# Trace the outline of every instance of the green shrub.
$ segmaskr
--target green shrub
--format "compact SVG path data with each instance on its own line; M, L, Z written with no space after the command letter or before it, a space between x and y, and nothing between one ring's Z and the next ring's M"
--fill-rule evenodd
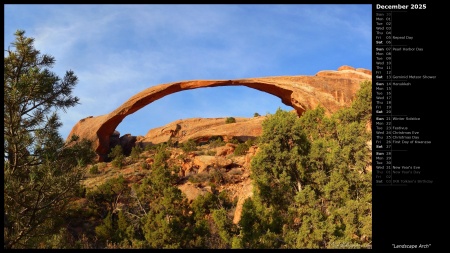
M123 153L123 149L122 146L118 145L116 145L111 151L108 155L109 158L113 159L112 162L111 162L114 167L122 168L123 164L123 161L125 157Z
M235 144L239 144L240 143L238 139L234 138L233 138L229 140L229 143Z
M212 150L208 150L206 154L206 155L211 156L215 156L216 155L216 151Z
M191 175L188 179L189 182L194 183L208 183L209 186L217 184L220 185L226 183L227 179L225 171L218 169L212 169L208 172L205 171L194 175Z
M189 139L189 140L183 143L182 144L181 149L185 152L189 152L197 150L197 146L196 142L192 139Z
M156 151L162 149L164 149L168 147L167 142L165 142L163 143L153 144L151 143L144 146L144 150L147 151Z
M201 173L195 174L190 176L188 179L189 182L194 183L200 183L209 182L211 179L211 177L208 172L203 172Z
M225 177L221 170L219 169L214 169L209 172L210 174L210 182L212 182L216 184L221 184L226 182Z
M149 144L148 144L144 146L144 150L147 151L149 151L153 149L152 147L155 145Z
M122 155L123 155L123 149L121 145L116 145L110 152L108 155L109 158L113 159Z
M184 161L186 158L187 157L186 154L182 153L183 154L179 154L177 157L178 160Z
M89 172L91 174L98 174L99 172L99 170L98 165L94 165L90 167Z
M214 138L212 138L214 137L210 138L209 143L210 147L213 148L223 146L226 144L223 140L224 139L220 136Z
M144 161L144 162L141 163L141 168L146 170L150 169L150 165L148 163Z
M248 147L250 147L257 144L259 140L258 137L257 138L253 138L249 139L244 143L246 143Z
M171 139L169 139L166 143L167 146L170 147L176 147L174 148L178 147L178 141L175 141Z
M106 163L105 162L101 162L97 164L98 168L98 169L102 169L106 167Z
M231 176L236 175L242 175L243 173L242 169L238 168L234 168L232 169L227 173Z
M124 165L123 160L124 157L120 157L120 156L112 160L111 164L115 167L121 169L123 166Z
M234 151L234 155L245 155L248 150L250 146L246 143L239 143L236 147Z
M254 115L254 117L258 117L261 116L259 113L255 112Z
M86 187L84 185L80 184L76 189L75 196L80 198L84 198L86 195Z
M226 118L225 124L226 123L227 124L231 123L235 123L236 121L237 120L233 117L230 117Z
M140 157L141 152L142 154L142 148L138 145L137 145L133 147L131 151L131 155L130 153L131 158L135 161L139 159Z

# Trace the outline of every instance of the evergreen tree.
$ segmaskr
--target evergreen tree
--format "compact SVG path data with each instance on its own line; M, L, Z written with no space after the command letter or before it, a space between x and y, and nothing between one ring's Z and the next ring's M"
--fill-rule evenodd
M57 114L58 110L64 110L78 104L79 98L72 96L72 90L77 82L77 78L72 71L67 71L62 79L49 70L56 63L53 57L45 54L41 55L39 50L34 49L34 39L25 36L25 31L19 30L15 33L16 41L11 43L12 49L8 48L4 61L4 183L5 233L4 248L32 248L37 246L43 239L58 231L61 226L66 205L75 192L83 173L79 165L83 165L91 161L95 154L90 148L90 143L73 136L69 145L65 143L57 131L61 124Z
M115 213L118 205L121 199L127 199L130 193L130 189L127 184L129 183L124 179L123 174L115 178L111 178L91 191L87 192L86 197L88 200L90 205L99 213L100 217L104 218L108 213Z
M114 225L113 217L109 211L107 215L103 220L101 224L95 228L95 231L98 238L102 241L111 241L115 242L116 240L116 228Z
M251 165L253 183L254 185L254 196L252 200L247 200L244 204L241 221L240 220L241 232L240 236L233 240L233 246L241 246L247 248L279 248L284 242L282 237L283 225L288 222L288 210L296 194L303 189L305 182L307 182L305 167L310 147L309 143L296 114L278 109L275 114L268 116L266 120L262 123L263 133L259 140L259 151L252 160Z
M275 114L271 115L262 123L263 133L260 139L260 150L257 155L253 158L251 163L252 175L257 191L256 193L267 207L273 207L279 210L287 210L287 207L297 192L300 191L305 180L305 172L304 168L306 157L309 152L310 146L299 122L296 114L290 112L284 111L279 108Z
M156 154L152 168L151 175L145 178L137 189L138 198L145 208L146 213L142 220L142 229L145 239L145 243L146 247L155 248L188 248L195 244L198 230L193 216L189 214L190 208L187 200L180 190L176 186L177 175L171 171L166 162L168 155L165 149L159 149Z
M363 82L351 106L340 110L331 116L326 116L324 108L320 106L313 110L308 110L299 118L293 117L288 112L278 111L263 122L263 133L261 137L260 150L253 159L251 165L254 188L254 197L244 203L240 224L241 230L239 236L233 238L233 247L256 248L335 248L344 246L357 247L368 247L371 243L371 173L368 169L371 165L371 154L369 144L371 134L367 127L371 119L371 82Z
M232 236L234 232L234 227L231 221L227 216L227 211L225 208L222 208L214 210L212 214L215 225L217 226L219 235L222 241L225 246L224 248L230 248L231 246L231 242Z
M108 157L112 159L112 165L119 168L122 168L123 164L123 159L124 161L125 156L123 153L123 149L121 145L116 145L111 151L108 155Z
M131 151L130 157L135 161L137 161L140 157L141 152L142 154L142 148L138 145L137 145L133 147Z
M365 247L371 243L371 173L365 169L371 166L371 153L368 145L371 135L366 126L370 120L371 104L371 82L363 82L351 107L341 109L330 117L326 117L321 107L305 112L300 119L301 124L311 144L310 154L306 163L306 175L307 179L305 189L297 194L289 210L290 221L284 231L286 243L286 247L299 248L331 248L342 247L346 245L353 247Z

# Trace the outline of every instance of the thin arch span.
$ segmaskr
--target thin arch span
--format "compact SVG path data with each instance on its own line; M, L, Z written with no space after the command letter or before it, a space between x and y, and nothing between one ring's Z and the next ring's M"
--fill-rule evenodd
M99 157L100 162L105 160L109 147L109 139L117 127L125 117L135 112L153 102L166 96L180 91L211 87L232 86L244 86L268 93L280 98L283 104L293 107L300 116L305 110L314 108L319 104L323 106L329 114L351 102L362 81L367 80L371 80L371 72L364 69L341 69L342 67L337 71L322 71L313 76L286 76L240 79L236 80L196 80L176 82L158 85L146 89L133 96L111 113L95 117L91 116L80 120L73 128L68 137L68 141L72 135L77 135L82 138L87 138L93 142L93 147Z

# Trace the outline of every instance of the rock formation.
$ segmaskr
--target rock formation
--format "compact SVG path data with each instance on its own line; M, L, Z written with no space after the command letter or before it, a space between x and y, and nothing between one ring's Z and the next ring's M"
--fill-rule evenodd
M198 143L207 142L212 137L220 137L227 143L232 137L241 141L245 141L250 138L256 138L262 134L262 122L266 117L261 115L260 117L248 118L235 117L237 123L225 123L226 118L194 118L182 120L178 120L161 127L156 128L149 130L145 137L141 138L138 142L145 144L156 144L169 141L182 143L190 139L194 140Z
M266 92L280 98L283 103L294 108L300 116L305 110L314 108L320 104L325 108L327 113L331 113L344 106L349 105L360 86L360 82L373 79L370 70L355 68L348 66L342 66L336 71L328 70L319 72L313 76L280 76L253 78L230 80L197 80L176 82L154 86L147 89L133 96L127 101L109 114L94 117L92 116L82 119L74 126L68 137L68 141L71 136L75 134L82 138L86 138L93 141L93 147L99 156L99 160L103 161L106 157L110 147L110 137L113 135L116 128L126 116L131 114L151 103L163 97L180 91L208 87L231 86L244 86Z

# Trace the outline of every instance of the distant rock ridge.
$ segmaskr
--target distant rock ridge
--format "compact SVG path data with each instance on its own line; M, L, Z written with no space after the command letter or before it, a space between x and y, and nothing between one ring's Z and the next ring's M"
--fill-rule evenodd
M372 72L370 70L343 65L337 70L326 70L320 71L314 76L301 75L297 76L279 76L239 79L233 80L196 80L175 82L153 86L146 89L133 96L115 110L108 114L94 117L90 116L81 120L75 124L70 133L67 140L74 134L82 138L87 138L93 142L93 147L98 155L101 162L105 159L110 148L110 139L117 127L125 117L135 112L149 104L163 97L180 91L208 87L231 86L244 86L266 92L280 98L283 103L294 108L299 116L306 110L313 109L319 105L324 107L327 114L331 114L341 108L350 104L359 88L362 81L368 80L372 80ZM230 126L230 132L234 128ZM148 132L147 136L152 133Z

